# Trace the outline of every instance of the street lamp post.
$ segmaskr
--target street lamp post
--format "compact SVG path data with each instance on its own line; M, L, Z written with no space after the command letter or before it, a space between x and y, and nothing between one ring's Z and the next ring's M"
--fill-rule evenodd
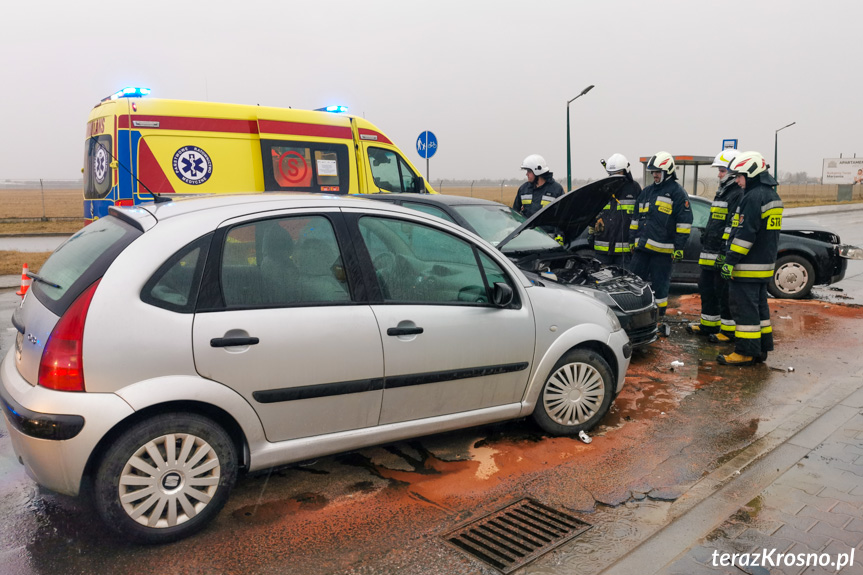
M570 119L569 106L571 102L587 93L594 88L594 85L590 85L573 98L567 101L566 116L567 128L567 188L567 192L571 190L572 187L571 182L571 154L570 131Z
M796 122L793 122L781 128L780 128L775 131L775 137L774 160L774 178L778 183L778 132L784 129L796 124Z

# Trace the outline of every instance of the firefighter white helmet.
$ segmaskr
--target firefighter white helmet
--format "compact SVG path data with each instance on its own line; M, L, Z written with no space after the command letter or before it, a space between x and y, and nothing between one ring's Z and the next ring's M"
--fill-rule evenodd
M531 154L524 159L521 168L527 170L531 170L535 176L539 176L548 172L549 168L545 160L542 156L535 154Z
M738 154L738 150L734 149L726 149L716 155L715 159L711 167L724 168L728 168L730 163Z
M744 175L748 178L753 178L761 173L766 171L769 167L761 154L754 151L748 151L740 154L729 164L728 168L731 173L735 175Z
M647 165L646 170L651 172L658 171L663 172L667 175L672 175L675 171L675 165L673 157L667 152L662 151L657 153L651 157Z
M626 158L626 157L619 153L614 153L609 159L602 162L608 174L612 174L620 172L625 172L629 171L630 164Z

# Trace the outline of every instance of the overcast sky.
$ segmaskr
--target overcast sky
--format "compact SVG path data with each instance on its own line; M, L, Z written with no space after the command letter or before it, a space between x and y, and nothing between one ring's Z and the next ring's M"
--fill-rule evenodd
M0 142L0 178L80 178L86 115L101 98L125 86L149 86L154 97L305 108L342 103L386 132L425 176L425 161L420 159L413 143L424 129L436 133L440 149L430 162L430 178L519 178L522 158L534 152L545 156L559 181L566 181L566 102L592 83L596 89L571 104L573 178L594 178L604 175L599 160L619 151L633 162L662 149L674 154L715 155L725 138L739 138L741 149L759 150L773 164L774 130L794 121L796 125L779 133L779 169L821 175L823 158L863 154L863 73L860 48L863 31L863 3L859 0L710 1L574 0L556 2L495 0L230 1L1 1L0 53L2 128Z

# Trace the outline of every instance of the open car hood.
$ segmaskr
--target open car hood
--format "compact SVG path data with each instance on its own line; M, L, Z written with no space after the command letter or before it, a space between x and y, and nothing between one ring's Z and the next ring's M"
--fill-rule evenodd
M572 241L584 232L611 199L613 194L617 193L627 182L627 177L620 175L615 175L591 183L565 194L547 205L524 222L496 245L500 249L524 230L539 227L553 228L563 234L566 242Z

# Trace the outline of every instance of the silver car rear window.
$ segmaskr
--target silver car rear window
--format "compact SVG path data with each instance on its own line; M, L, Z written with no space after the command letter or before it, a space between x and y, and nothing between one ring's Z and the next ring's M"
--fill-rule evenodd
M79 231L58 247L40 269L38 275L45 280L60 287L55 287L44 282L34 281L32 288L39 301L59 316L86 287L101 276L120 252L143 232L112 216L108 216L97 220Z

